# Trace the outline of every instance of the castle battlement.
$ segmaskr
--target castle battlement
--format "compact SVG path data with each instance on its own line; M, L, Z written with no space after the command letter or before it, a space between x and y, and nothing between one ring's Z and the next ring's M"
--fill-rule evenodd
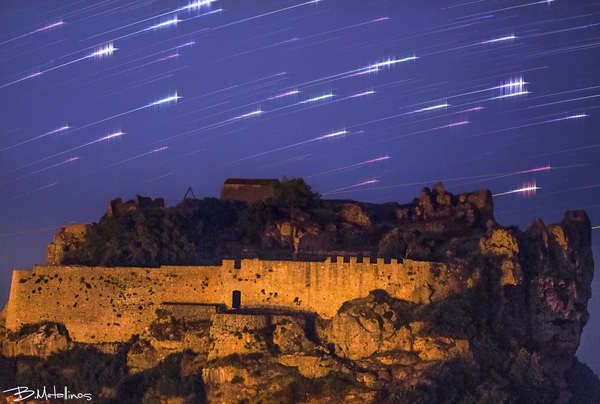
M325 318L331 318L345 301L367 296L371 290L384 289L393 297L417 303L439 300L473 285L478 274L467 276L465 269L454 265L409 260L388 262L380 258L373 263L368 259L336 257L319 262L244 260L223 260L220 266L163 266L159 268L99 267L37 265L31 270L14 270L5 326L14 332L24 324L51 321L64 323L74 341L92 343L125 341L135 334L141 334L156 318L158 309L179 305L175 311L190 318L205 319L215 312L217 306L229 309L238 304L242 307L314 312ZM192 305L205 305L197 311Z

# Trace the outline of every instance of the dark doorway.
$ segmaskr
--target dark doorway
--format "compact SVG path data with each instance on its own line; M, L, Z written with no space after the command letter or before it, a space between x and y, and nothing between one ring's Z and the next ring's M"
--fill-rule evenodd
M240 308L241 304L241 292L236 290L234 290L232 296L232 308Z

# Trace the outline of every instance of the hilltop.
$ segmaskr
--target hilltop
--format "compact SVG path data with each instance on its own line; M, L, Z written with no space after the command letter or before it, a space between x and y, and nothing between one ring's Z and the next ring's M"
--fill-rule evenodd
M185 199L175 207L166 208L162 199L152 199L139 196L124 203L119 199L110 202L108 211L98 222L91 225L71 225L60 231L48 250L48 264L100 266L127 266L194 265L217 262L222 259L250 259L321 260L333 255L398 259L407 258L426 261L447 262L467 259L489 227L495 225L492 196L488 191L478 191L455 196L445 190L440 182L431 190L425 187L420 196L408 204L388 203L379 205L348 200L324 200L300 179L274 183L272 195L249 203L238 200L209 198L199 199Z
M408 204L389 203L378 205L346 200L324 200L301 180L249 182L262 190L236 194L235 187L249 183L230 181L225 198L187 199L168 209L162 200L139 197L126 203L116 198L98 223L63 227L48 248L48 264L14 272L10 300L0 316L0 347L0 389L18 386L69 386L70 391L91 393L95 402L110 403L503 403L600 403L600 382L597 376L574 356L589 316L587 309L594 269L590 222L584 211L567 211L561 224L546 225L538 218L527 230L499 225L494 218L492 195L487 189L453 196L439 183Z

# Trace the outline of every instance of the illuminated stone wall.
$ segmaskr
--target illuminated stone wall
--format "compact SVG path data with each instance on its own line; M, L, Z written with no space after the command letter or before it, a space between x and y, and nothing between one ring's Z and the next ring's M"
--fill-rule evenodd
M88 343L126 341L134 334L140 334L156 317L156 312L165 302L184 303L222 304L231 308L233 291L240 291L242 307L268 307L315 312L325 318L331 318L345 301L367 296L374 289L385 289L391 296L416 303L426 303L444 298L472 286L478 275L477 271L469 278L463 268L443 264L405 260L403 264L395 261L385 264L382 258L375 263L358 263L354 257L346 262L339 256L336 262L262 261L257 260L225 261L219 266L192 266L186 267L164 266L160 268L119 268L64 266L36 266L31 270L14 270L7 312L7 329L16 331L24 324L45 321L55 321L65 324L73 340Z

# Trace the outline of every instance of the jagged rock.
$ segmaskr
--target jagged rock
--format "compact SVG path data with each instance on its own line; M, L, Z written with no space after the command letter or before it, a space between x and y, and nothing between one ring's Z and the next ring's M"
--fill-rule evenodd
M6 356L29 355L31 356L46 357L53 353L70 349L71 345L71 340L64 324L47 322L22 326L20 331L13 333L9 333L4 341L2 341L2 354Z
M391 350L383 353L375 355L372 357L384 365L389 366L397 366L411 367L415 365L421 361L417 353L413 352L409 352L398 350Z
M389 365L408 366L394 377L401 378L400 373L414 374L413 365L420 360L425 361L447 361L458 357L472 359L468 341L432 335L431 329L422 322L403 323L402 316L408 309L401 306L400 302L385 296L372 293L368 297L351 301L333 317L331 321L321 325L320 337L326 342L334 345L337 356L360 362L363 368L374 369L374 360L386 366L379 371L389 374ZM363 382L374 388L381 382L381 378L365 374Z
M505 257L512 257L519 252L518 244L516 238L503 229L495 230L490 238L482 238L480 242L480 249L483 254L492 254Z
M165 396L160 396L161 401L161 404L187 404L196 400L197 399L195 396L187 397Z
M364 392L356 391L357 392L351 392L351 394L344 395L342 403L347 404L361 404L373 402L377 393L373 391ZM316 400L311 400L306 402L306 404L319 404L323 403L322 399L318 399Z
M294 375L300 376L295 368L284 366L267 358L259 358L255 355L239 356L235 361L227 358L220 358L210 364L202 370L202 378L206 387L206 397L208 403L235 403L244 402L250 404L282 402L275 398L287 385L295 379Z
M209 349L208 360L212 360L235 354L242 355L257 353L268 353L266 331L269 325L266 316L256 315L224 314L217 314L213 316L210 332L211 345Z
M423 338L415 338L413 344L413 348L418 354L419 358L425 361L429 361L440 360L445 361L459 357L471 357L471 353L469 351L469 344L467 340L454 340L447 338L440 337L436 338L428 337Z
M62 228L55 234L53 243L49 244L47 248L47 265L68 265L77 262L77 250L79 246L84 240L85 236L91 227L89 224L70 224L67 226Z
M524 343L528 343L540 354L542 363L561 393L559 402L568 402L567 386L565 376L571 365L580 340L582 330L589 318L587 302L591 296L591 284L594 268L591 246L591 225L584 211L568 211L560 225L550 225L546 227L540 219L536 220L519 241L521 265L528 276L528 283L524 291L513 297L525 303L523 321L528 327L528 332L523 333Z
M305 377L310 378L317 378L327 376L331 371L338 372L350 372L339 362L332 358L321 356L306 356L297 354L293 355L284 355L277 358L278 363L290 367L297 367L299 372Z
M438 194L436 198L436 201L438 205L447 207L451 205L452 201L452 195L448 193L443 193L445 194Z
M158 350L147 340L141 340L136 342L128 352L127 357L127 364L131 372L134 373L140 372L157 366L168 354Z
M119 216L129 211L138 209L153 208L164 208L164 198L157 198L153 200L149 197L143 197L139 195L136 195L136 198L123 203L121 198L117 198L109 202L108 206L107 217L115 216Z
M484 219L484 224L488 218L493 218L494 210L494 206L491 192L488 190L481 190L468 194L466 201L475 205Z
M94 345L99 351L104 353L107 354L113 355L117 354L121 344L119 343L99 343Z
M183 339L182 348L184 350L188 349L194 352L201 354L208 354L210 346L210 338L208 334L207 330L204 329L200 330L191 330L186 332Z
M290 354L314 350L317 346L307 339L303 329L300 324L298 324L297 319L291 316L273 316L271 320L274 328L272 336L273 340L273 344L277 345L282 354Z
M516 238L507 231L503 229L499 229L492 232L491 237L480 239L480 250L483 255L491 255L497 257L501 260L501 268L502 274L501 281L501 285L516 285L522 281L522 277L521 268L518 262L517 254L520 252Z
M427 214L433 211L434 207L431 198L431 191L429 188L425 187L421 192L421 194L419 202L419 207L420 207L423 214Z
M257 385L256 378L252 376L248 370L232 366L221 366L223 367L209 368L202 369L202 375L204 383L209 384L220 384L231 383L234 379L239 378L238 382L246 386L252 386Z
M363 227L369 227L371 224L371 220L359 205L346 203L342 206L341 217L345 222L354 224Z
M434 193L438 195L446 193L442 182L439 182L435 184L432 190L433 192Z
M127 360L128 366L133 373L140 372L152 368L156 366L169 355L182 352L189 350L199 355L201 361L205 361L209 351L210 345L209 330L204 325L193 328L186 331L186 326L173 318L172 316L166 315L155 320L132 346L127 353Z
M128 351L127 358L128 366L133 373L142 371L156 366L169 355L176 353L183 352L184 348L183 340L169 341L150 339L140 339L133 344L132 348Z
M433 187L433 195L435 195L436 199L436 203L440 206L445 207L449 207L452 203L452 199L453 195L450 193L445 191L443 184L440 182Z
M396 218L401 221L406 219L409 217L410 211L408 208L397 208L396 211Z
M342 307L327 325L325 329L321 330L320 337L335 346L335 353L339 356L354 360L368 357L374 354L396 349L412 351L412 334L406 327L401 325L400 319L402 304L386 295L371 292L367 298L357 299L346 304L346 307Z
M283 222L279 224L278 223L279 230L282 237L287 237L287 238L291 237L292 233L292 227L290 222Z
M175 207L164 208L164 202L159 198L155 200L139 196L126 202L118 198L110 202L106 217L113 217L118 223L127 211L141 210L131 217L137 224L124 238L136 254L124 254L118 261L120 266L138 266L148 264L146 257L133 242L136 236L132 231L140 231L147 226L156 227L144 235L145 242L141 249L149 253L153 265L168 265L186 262L177 246L179 241L184 244L186 253L197 254L199 259L214 260L222 259L259 258L298 259L298 254L313 258L344 253L351 255L372 255L382 235L387 233L395 226L417 227L426 226L422 230L439 229L443 233L453 233L468 224L470 228L476 228L493 216L493 205L487 191L477 191L456 198L440 184L433 186L433 191L425 187L421 197L406 205L391 203L380 205L350 201L318 201L311 208L285 205L280 206L262 205L265 209L251 210L246 204L227 201L186 199ZM108 248L88 249L70 264L87 265L91 262L113 262ZM101 221L92 229L95 241L105 246L112 245L110 239L117 236L100 230L111 221ZM263 224L245 230L241 235L230 222L233 217L242 214L246 218ZM161 209L161 220L146 220L151 209ZM218 248L205 248L209 243L218 243ZM225 226L214 226L215 222L229 223ZM173 221L176 225L162 226ZM165 243L166 239L177 241ZM186 219L180 220L180 214Z

